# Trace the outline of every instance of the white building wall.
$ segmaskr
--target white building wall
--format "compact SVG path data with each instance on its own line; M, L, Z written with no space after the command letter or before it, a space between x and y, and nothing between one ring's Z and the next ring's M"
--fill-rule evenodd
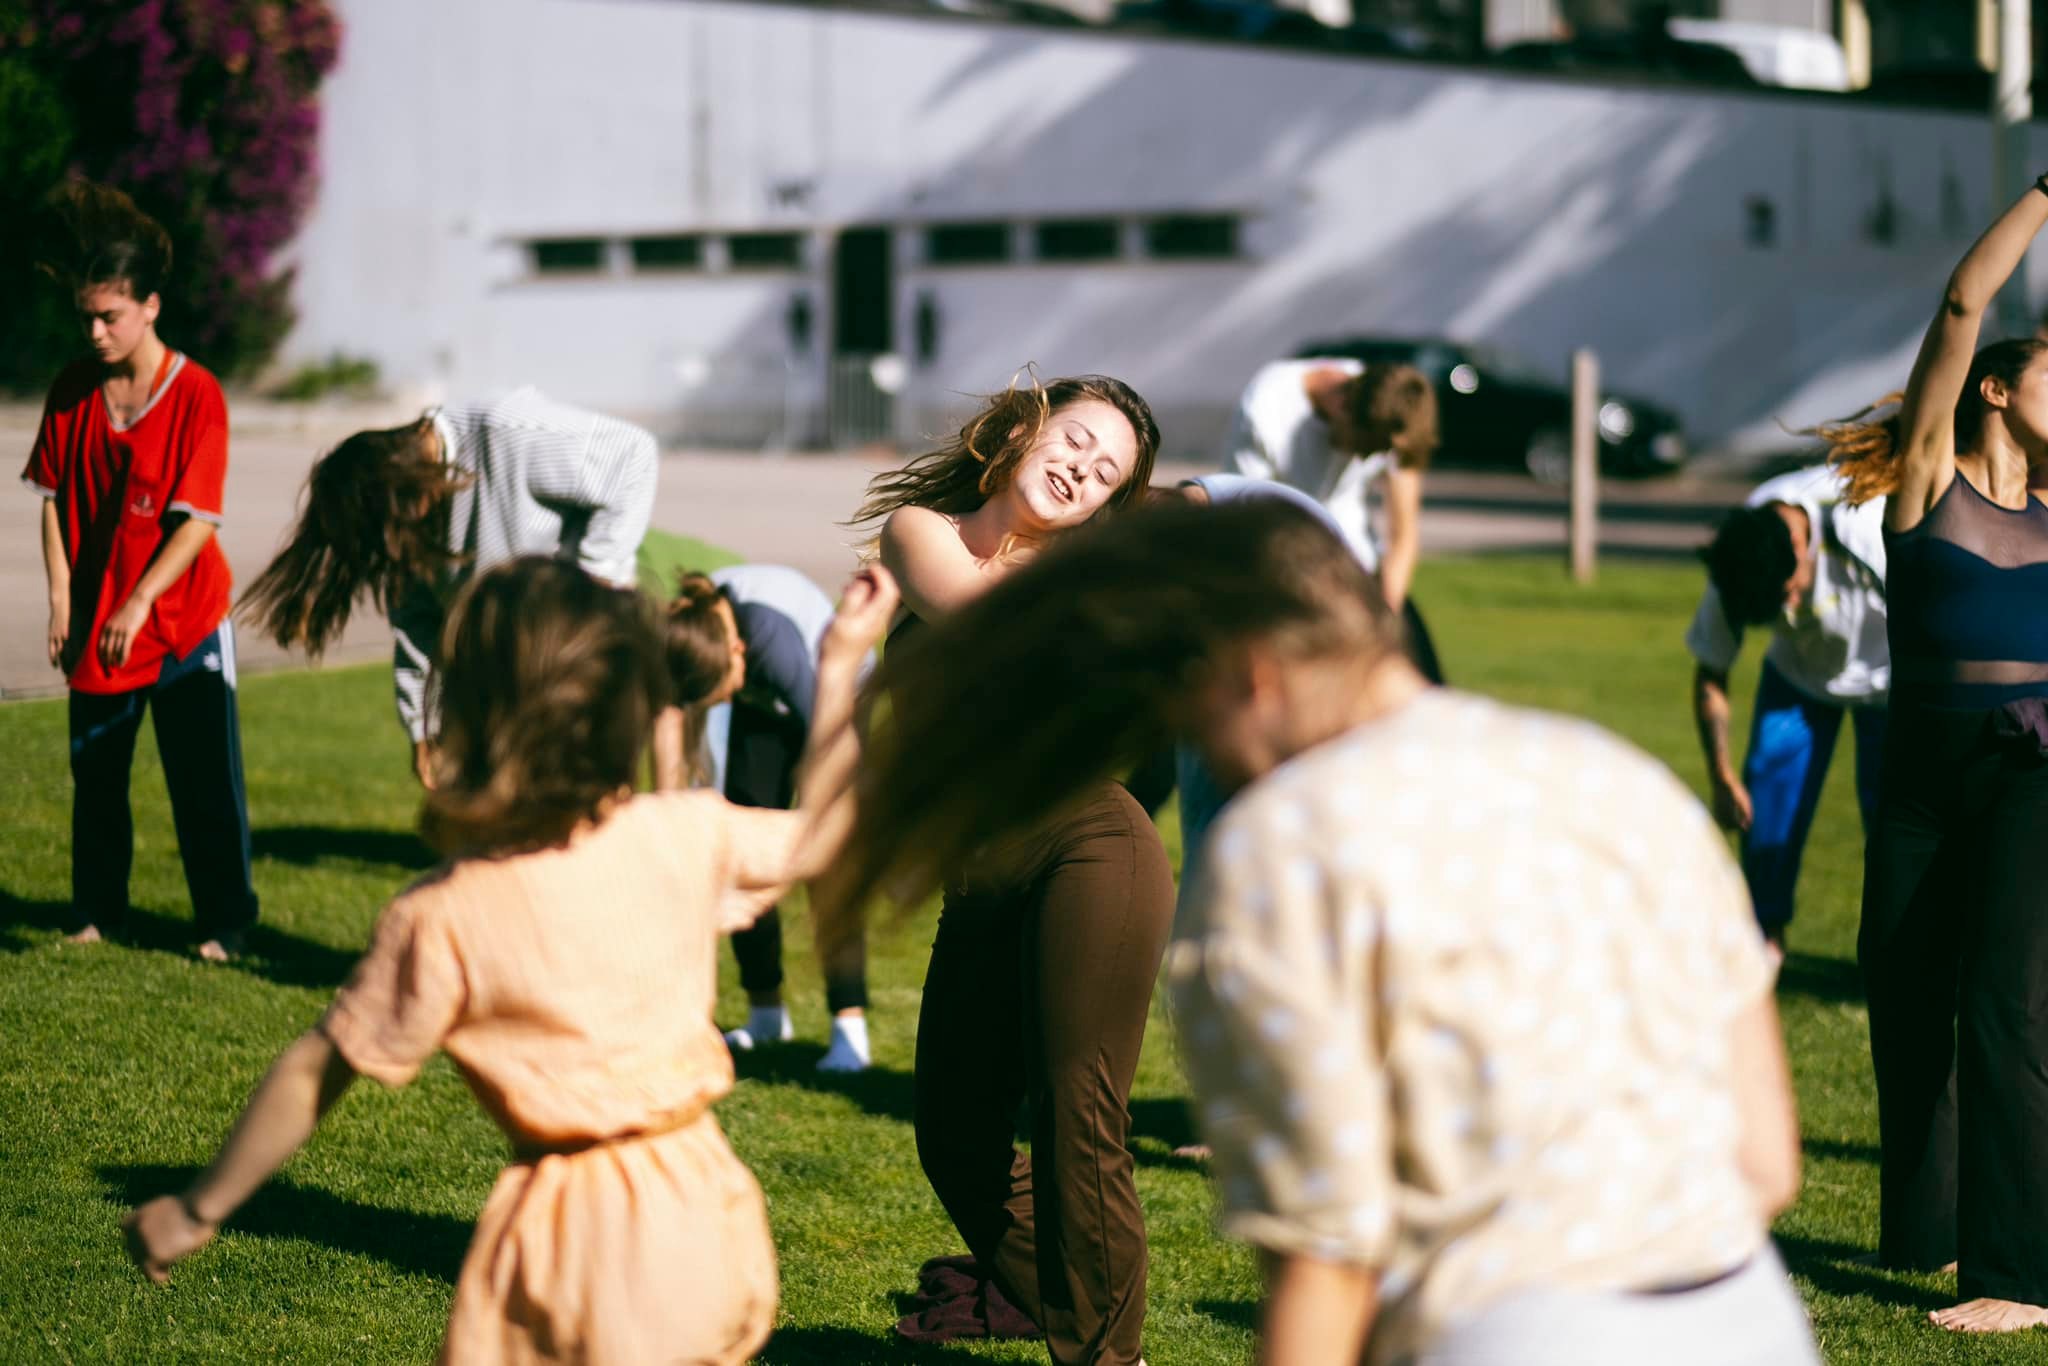
M830 235L843 225L898 224L897 339L908 349L916 297L929 293L941 318L937 357L911 371L900 434L937 428L968 392L1002 385L1020 366L1119 373L1154 401L1173 454L1211 454L1238 386L1257 364L1308 337L1348 331L1445 334L1511 346L1560 371L1571 346L1595 346L1613 385L1673 403L1697 440L1740 445L1850 410L1901 382L1943 277L1988 214L1989 136L1981 119L1792 96L1597 86L1430 65L1337 59L1192 42L705 0L342 0L343 62L325 92L322 190L297 250L299 322L286 363L342 352L367 355L422 398L527 381L689 437L772 440L791 435L784 408L816 412L831 340ZM945 267L919 265L917 227L928 221L1190 211L1242 214L1242 261ZM810 233L807 267L794 272L532 277L522 243L536 237L768 229ZM808 294L816 321L806 354L792 352L785 318L797 293ZM1774 244L1746 242L1750 198L1771 202ZM1896 230L1889 245L1871 239L1887 198Z
M1832 34L1835 28L1835 11L1838 0L1720 0L1717 18L1722 20L1774 24Z

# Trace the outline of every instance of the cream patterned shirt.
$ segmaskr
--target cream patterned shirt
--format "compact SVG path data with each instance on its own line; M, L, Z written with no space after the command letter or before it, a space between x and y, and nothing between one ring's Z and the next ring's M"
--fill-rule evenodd
M1728 1047L1732 1018L1769 989L1772 975L1740 874L1704 809L1664 767L1592 725L1437 689L1288 763L1235 799L1214 830L1183 938L1170 949L1167 967L1204 1138L1214 1147L1225 1231L1256 1246L1377 1269L1382 1302L1367 1360L1395 1363L1489 1300L1536 1285L1618 1290L1689 1283L1734 1267L1761 1246L1765 1230L1737 1164L1738 1123Z

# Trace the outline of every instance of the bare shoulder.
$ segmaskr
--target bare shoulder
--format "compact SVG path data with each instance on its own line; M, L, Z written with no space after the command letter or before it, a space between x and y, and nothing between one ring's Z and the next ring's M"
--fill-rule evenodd
M933 573L950 578L973 561L955 518L927 507L902 507L891 514L882 527L879 546L882 563L906 583L914 595Z
M885 546L892 544L905 548L920 548L950 541L960 543L959 527L953 518L934 509L920 506L905 506L891 513L882 526L881 539Z

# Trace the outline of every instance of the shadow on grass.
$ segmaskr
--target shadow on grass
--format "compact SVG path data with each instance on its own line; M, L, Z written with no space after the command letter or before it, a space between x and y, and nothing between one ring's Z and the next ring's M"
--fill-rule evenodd
M222 970L246 972L280 985L325 989L337 986L348 974L359 954L308 940L259 922L246 932L244 954ZM0 952L21 953L46 942L37 935L64 931L70 927L71 907L68 902L28 900L0 890ZM131 907L122 928L110 935L114 945L188 955L197 939L191 919ZM77 949L81 952L103 951L104 947Z
M473 1229L471 1222L444 1215L420 1214L369 1206L316 1189L294 1185L287 1179L272 1179L225 1226L229 1233L301 1238L341 1252L377 1259L402 1272L429 1276L452 1284L457 1278ZM101 1167L98 1174L118 1201L130 1209L154 1197L183 1190L201 1170L195 1167L155 1164Z
M845 1366L849 1363L898 1363L955 1362L979 1358L973 1354L951 1347L913 1344L894 1337L893 1329L887 1338L879 1339L872 1334L841 1327L821 1326L778 1329L753 1361L771 1366Z
M815 1066L826 1050L817 1044L791 1043L733 1054L738 1080L792 1085L823 1093L844 1095L869 1114L910 1124L914 1119L915 1105L914 1077L909 1072L877 1066L852 1074L819 1072Z
M1193 1126L1188 1099L1180 1097L1134 1099L1130 1107L1132 1116L1132 1150L1138 1162L1147 1166L1186 1171L1206 1175L1209 1169L1205 1161L1177 1155L1174 1150L1196 1144L1199 1140Z
M1218 1300L1197 1300L1194 1305L1195 1310L1221 1323L1250 1332L1257 1329L1258 1305L1252 1300Z
M907 1124L914 1124L916 1084L913 1073L877 1066L852 1074L818 1072L816 1063L826 1050L815 1044L793 1043L733 1054L738 1080L791 1085L818 1092L845 1096L869 1114ZM1172 1149L1196 1142L1185 1100L1177 1098L1149 1098L1132 1101L1131 1151L1141 1165L1205 1172L1205 1163L1174 1155ZM1019 1111L1019 1138L1028 1138L1028 1116Z
M1865 1163L1875 1165L1880 1161L1880 1150L1877 1144L1826 1139L1808 1139L1802 1140L1802 1151L1812 1157Z
M1823 1293L1867 1300L1875 1303L1920 1311L1944 1308L1957 1302L1953 1289L1946 1293L1918 1285L1906 1278L1937 1274L1896 1272L1865 1262L1870 1249L1835 1241L1806 1238L1794 1235L1775 1235L1775 1240L1790 1271Z
M36 946L38 940L29 936L31 932L62 932L71 929L71 907L69 902L30 900L0 890L0 952L19 953Z
M1825 1004L1861 1004L1864 1000L1864 989L1859 969L1852 960L1790 951L1784 960L1777 983L1778 995L1797 996Z
M417 871L433 868L439 860L414 831L364 828L312 826L276 826L252 830L253 857L306 866L337 860Z

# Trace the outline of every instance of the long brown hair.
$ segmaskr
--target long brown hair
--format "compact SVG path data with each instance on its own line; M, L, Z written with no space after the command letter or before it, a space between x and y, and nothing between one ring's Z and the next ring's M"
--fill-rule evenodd
M488 855L558 844L635 782L655 713L667 694L661 636L650 604L639 592L602 584L573 563L532 555L500 565L474 579L459 599L444 632L433 686L441 723L434 757L436 783L422 808L421 833L430 844L449 855Z
M1354 655L1365 662L1400 649L1400 628L1377 585L1339 538L1310 513L1278 500L1245 500L1213 507L1160 501L1103 525L1074 532L946 620L895 645L885 655L874 683L895 700L889 723L876 729L864 754L858 824L828 916L842 916L884 885L898 892L921 891L976 849L1031 827L1094 783L1154 752L1168 740L1177 705L1237 644L1260 639L1292 659Z
M1112 494L1105 508L1118 511L1140 500L1149 484L1159 442L1159 428L1146 401L1122 381L1101 374L1065 377L1042 383L1029 374L1026 381L987 398L982 407L950 440L896 470L875 477L849 527L876 523L905 506L925 507L947 514L968 514L1009 485L1018 462L1031 450L1052 414L1073 403L1095 399L1116 408L1129 422L1136 437L1137 458L1124 483Z
M1426 469L1440 443L1439 408L1434 386L1420 370L1411 365L1379 362L1368 364L1350 386L1348 409L1357 447L1362 453L1393 452L1399 465L1408 469Z
M727 617L716 606L722 600L730 601L722 588L707 574L688 570L679 576L674 595L664 613L664 659L669 682L671 703L684 711L683 747L688 781L698 785L708 780L709 768L704 751L708 698L724 680L731 667L732 636Z
M1840 471L1846 483L1845 501L1856 505L1897 490L1899 479L1900 406L1905 394L1894 391L1849 418L1806 429L1802 434L1818 436L1828 447L1828 461ZM1975 353L1953 416L1955 452L1972 454L1979 446L1991 407L1983 394L1984 380L1995 377L2008 388L2016 386L2027 367L2048 349L2048 343L2034 338L2011 338L1988 344Z
M304 508L285 546L244 593L238 611L264 634L286 647L301 645L316 658L344 628L357 601L365 596L387 615L409 586L429 583L462 561L449 547L449 501L472 481L462 470L436 457L424 440L423 420L403 427L356 432L315 464L307 480Z
M42 242L35 261L38 270L74 291L94 286L124 285L131 297L141 303L161 292L172 265L172 242L161 225L137 208L130 196L117 189L75 177L53 190L43 202Z

